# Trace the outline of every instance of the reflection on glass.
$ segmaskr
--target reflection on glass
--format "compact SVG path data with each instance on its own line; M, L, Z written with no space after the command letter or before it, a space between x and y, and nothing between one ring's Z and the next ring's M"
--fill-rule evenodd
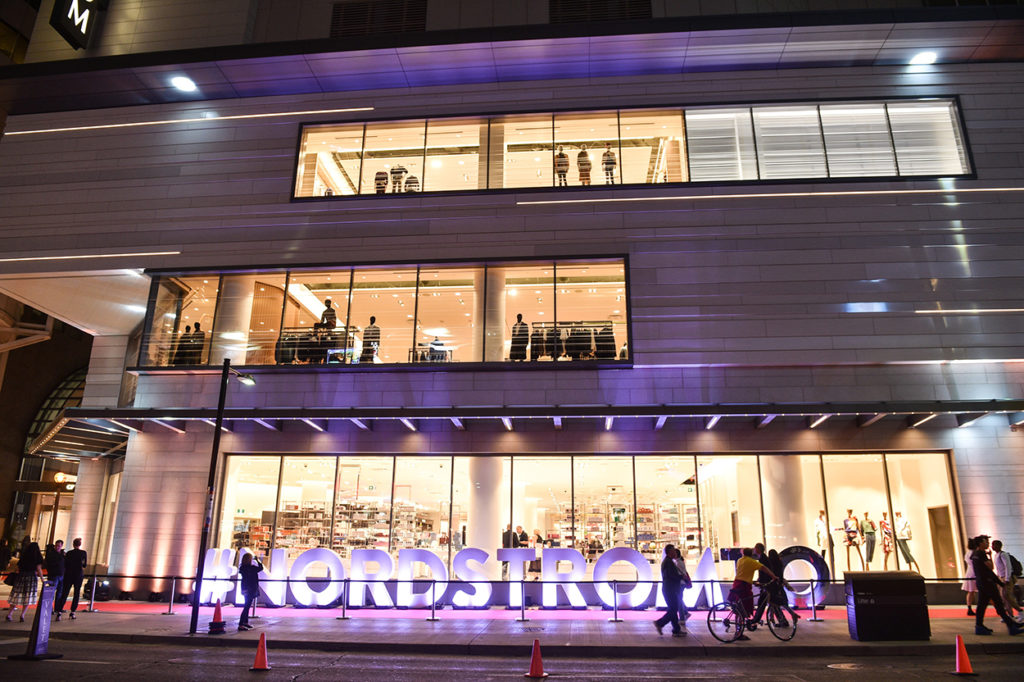
M489 146L491 162L489 188L541 187L554 185L552 134L552 115L513 116L491 119Z
M706 545L710 546L716 558L720 556L720 549L751 547L763 538L760 498L760 483L757 470L757 458L752 456L714 455L697 458L701 524ZM719 566L719 573L722 578L733 577L733 562L722 562Z
M449 530L449 505L451 497L451 457L398 457L396 462L393 500L391 549L393 556L397 558L398 550L405 548L427 549L434 553L447 565L448 560ZM430 577L423 564L417 564L417 579Z
M228 458L221 501L222 518L217 548L248 548L259 556L269 556L271 545L271 534L275 524L280 458L275 456L233 456Z
M350 362L354 351L354 332L346 327L348 312L349 290L351 271L348 267L336 270L315 272L293 271L288 280L288 293L284 313L284 320L275 350L275 361L279 364L316 364Z
M947 101L928 101L916 102L891 102L886 105L895 145L900 175L961 174L969 172L963 139L954 103Z
M570 360L607 360L624 359L629 356L626 344L627 297L625 293L624 268L622 263L559 263L557 264L555 289L556 297L558 345L556 358Z
M352 356L354 361L360 364L377 363L407 363L413 347L413 330L416 284L416 268L360 269L354 270L350 307L350 323L355 347Z
M504 292L504 296L495 298L501 307L492 314L488 310L488 360L531 361L556 359L560 353L554 317L554 271L553 262L527 265L488 266L488 286ZM491 352L492 347L500 352L495 358Z
M287 560L291 562L307 549L319 547L330 547L331 515L336 472L337 457L290 456L284 458L275 537L275 549L285 548ZM322 564L319 569L318 577L326 574Z
M746 108L728 109L700 109L685 112L690 178L694 181L718 181L755 180L759 177L750 110Z
M350 196L358 194L364 124L312 127L304 129L299 161L295 192L296 197L312 197L341 195Z
M331 549L344 558L350 557L352 549L388 549L390 528L392 469L393 457L355 457L341 456L338 463L331 543Z
M690 456L676 456L666 457L645 455L636 457L637 515L637 535L638 549L653 563L658 564L662 560L665 544L672 544L679 548L685 559L698 560L702 547L697 501L697 491L694 459Z
M835 177L875 176L897 175L897 170L884 105L880 103L821 105L820 113L828 159L829 175Z
M146 348L146 354L153 363L159 366L172 365L200 365L206 363L209 352L209 340L207 331L211 328L217 303L219 275L212 274L189 277L161 277L156 304L160 307L153 312L153 325Z
M420 270L417 306L416 344L410 355L409 362L476 362L482 360L482 330L478 325L478 315L483 306L483 267L452 267L422 266Z
M486 189L486 155L480 155L481 146L486 147L488 119L451 119L429 120L427 130L426 166L424 170L423 191L442 191Z
M823 460L825 484L828 500L827 514L836 554L833 567L838 579L847 571L878 570L896 570L899 566L893 554L895 547L894 536L885 529L891 529L893 525L885 492L885 481L881 454L871 454L853 457L838 455L824 455ZM875 521L877 528L870 559L868 538L863 534L861 526L865 519Z
M602 457L579 457L574 459L575 507L577 546L591 564L603 552L614 547L635 547L632 457Z
M604 184L621 184L618 165L619 143L618 116L616 111L557 114L554 120L555 152L554 157L555 180L557 186ZM605 152L610 152L609 163L610 173L606 176L603 162Z
M622 111L620 122L621 138L621 161L623 182L629 184L643 183L648 184L686 181L682 111L677 110Z
M366 124L360 194L390 194L416 192L420 191L423 174L423 163L426 121L422 120Z
M921 454L886 454L886 460L894 518L896 548L902 567L917 570L927 578L955 578L961 575L963 553L959 549L956 540L955 516L947 457L940 453Z
M817 110L815 106L789 106L785 107L760 107L752 109L760 168L761 179L823 177L828 176Z

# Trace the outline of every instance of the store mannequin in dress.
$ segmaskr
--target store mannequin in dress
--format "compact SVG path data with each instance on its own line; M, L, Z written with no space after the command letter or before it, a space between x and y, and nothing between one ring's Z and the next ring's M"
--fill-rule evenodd
M510 353L508 358L512 361L525 361L527 356L526 350L529 337L529 328L527 324L522 321L522 314L517 314L517 320L512 328Z
M829 557L828 553L832 546L832 540L827 523L825 510L820 510L818 519L815 522L816 546L823 559L828 562Z
M879 527L882 534L882 546L884 558L883 565L883 570L888 570L888 562L894 548L892 529L891 523L888 518L888 512L882 512L882 518L879 523Z
M852 509L848 509L848 515L843 521L844 545L846 546L847 566L847 571L851 570L850 560L851 548L855 549L861 564L861 571L865 568L863 556L860 547L860 526L859 521L853 514Z
M562 187L567 186L567 175L570 165L569 157L565 152L563 146L558 146L554 161L554 165L557 178L557 186Z
M380 328L375 325L376 316L370 316L370 323L364 330L362 342L363 344L359 363L372 363L379 350L380 338Z
M912 538L912 531L910 525L909 520L902 516L902 512L897 511L895 514L895 523L896 543L899 548L904 559L907 563L908 568L914 567L919 574L921 572L920 568L910 551L909 542Z
M577 164L581 185L588 186L591 184L591 174L592 164L586 144L583 144L580 151L577 156Z
M865 566L869 571L872 560L876 544L876 526L875 521L869 518L869 514L866 510L860 523L861 536L865 546Z

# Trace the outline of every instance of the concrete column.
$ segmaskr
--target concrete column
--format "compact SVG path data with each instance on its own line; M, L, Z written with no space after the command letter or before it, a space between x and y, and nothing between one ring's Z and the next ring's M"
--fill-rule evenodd
M483 311L476 319L480 319L486 315L484 322L486 338L485 362L500 362L505 359L506 321L506 272L504 268L488 267L486 281L486 300L482 303ZM482 291L482 286L476 290ZM477 300L484 298L480 296Z
M467 546L481 548L491 554L491 559L485 566L489 578L493 580L500 579L501 573L500 564L496 559L496 550L502 546L502 532L507 522L501 513L503 496L501 495L503 474L502 459L498 457L471 457L469 463L469 488L470 494L467 524Z
M89 553L90 564L106 558L96 555L96 547L109 469L109 461L82 459L78 466L76 487L71 510L67 546L73 538L82 537L85 550ZM123 376L128 336L101 336L94 338L83 396L82 405L89 407L117 407Z
M256 281L255 275L228 275L223 278L217 309L217 318L214 323L213 335L210 342L211 351L208 364L218 366L223 363L224 358L230 358L232 365L245 365Z
M818 514L808 515L805 505L801 459L796 456L775 455L761 457L762 489L766 538L765 542L767 547L781 549L793 545L802 544L807 545L810 541L810 530Z

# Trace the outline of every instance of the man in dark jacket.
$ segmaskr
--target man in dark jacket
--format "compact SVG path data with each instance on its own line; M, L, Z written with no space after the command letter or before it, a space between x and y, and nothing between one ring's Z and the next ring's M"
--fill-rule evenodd
M667 612L653 623L660 636L663 626L671 623L673 637L682 637L686 635L686 631L681 628L679 620L679 610L682 594L682 583L683 577L674 561L681 556L674 545L668 544L665 548L665 557L661 565L662 583L662 592L667 605Z
M258 596L259 573L264 570L263 564L250 553L246 553L243 557L239 570L239 574L241 581L241 588L244 598L243 610L238 623L238 631L244 631L253 628L248 622L250 609Z
M57 540L54 544L47 547L45 559L45 565L47 573L47 579L55 584L55 595L61 594L63 588L62 584L65 571L65 553L63 549L63 540ZM54 604L54 612L57 616L57 620L60 620L60 612Z
M971 562L974 569L978 594L978 603L976 609L976 622L975 631L976 635L991 635L993 630L985 626L983 621L986 608L990 601L998 614L1007 626L1010 635L1016 635L1023 631L1021 627L1011 619L1004 609L1000 588L1003 583L994 572L992 562L988 555L989 543L989 535L980 535L975 540L976 549L971 556Z
M82 539L77 537L73 541L73 549L65 554L64 561L64 578L62 588L59 593L55 608L60 619L70 591L73 586L74 592L70 613L70 618L75 620L87 559L87 553L81 549Z

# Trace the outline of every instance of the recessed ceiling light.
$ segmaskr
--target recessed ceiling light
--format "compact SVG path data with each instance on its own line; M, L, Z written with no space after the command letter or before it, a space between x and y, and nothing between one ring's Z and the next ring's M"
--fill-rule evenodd
M193 80L184 76L177 76L172 78L170 82L172 86L184 92L193 92L197 90L197 86Z
M932 51L925 51L917 54L910 60L909 64L914 65L924 65L933 64L937 58L937 54Z

